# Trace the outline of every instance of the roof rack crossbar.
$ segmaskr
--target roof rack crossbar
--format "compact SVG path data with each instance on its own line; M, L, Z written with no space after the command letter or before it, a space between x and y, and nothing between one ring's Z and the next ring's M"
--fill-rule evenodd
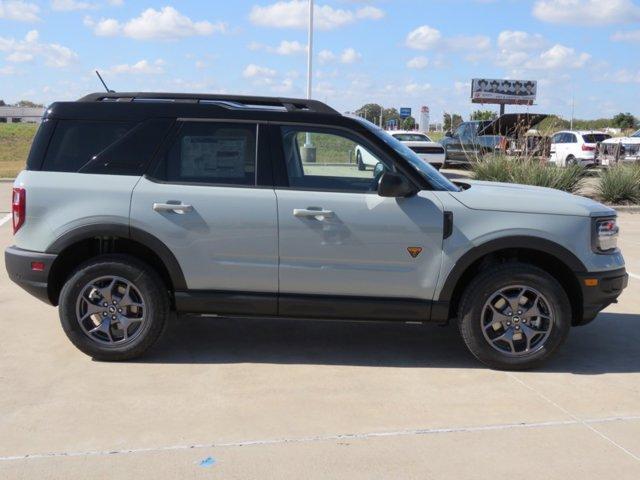
M237 95L209 94L173 93L151 92L101 92L87 95L77 101L82 102L119 101L131 102L138 101L173 101L183 103L200 103L201 101L226 103L227 108L233 108L233 104L238 104L240 108L256 108L263 107L282 108L289 112L298 112L305 111L317 113L338 114L339 112L322 102L315 100Z

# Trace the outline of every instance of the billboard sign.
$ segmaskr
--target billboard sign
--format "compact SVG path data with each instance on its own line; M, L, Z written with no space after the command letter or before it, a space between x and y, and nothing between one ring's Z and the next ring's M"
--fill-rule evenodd
M412 109L409 107L401 107L400 110L400 117L404 119L405 118L407 118L411 116Z
M472 103L485 103L502 104L525 105L533 105L536 98L537 90L537 81L527 80L506 80L477 78L472 80L471 91L471 99Z

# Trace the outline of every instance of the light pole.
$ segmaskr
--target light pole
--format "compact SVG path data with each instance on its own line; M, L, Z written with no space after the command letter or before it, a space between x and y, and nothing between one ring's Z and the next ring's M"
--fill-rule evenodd
M312 70L313 48L313 26L314 4L314 0L309 0L308 36L307 76L307 99L311 99L312 95ZM311 134L307 131L302 156L304 162L311 163L316 163L316 150L312 143Z

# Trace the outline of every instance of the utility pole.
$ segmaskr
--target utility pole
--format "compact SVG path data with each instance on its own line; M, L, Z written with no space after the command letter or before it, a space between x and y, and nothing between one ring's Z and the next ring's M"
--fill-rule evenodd
M314 4L314 0L309 0L308 34L307 79L307 99L311 99L312 95L312 70L313 48L313 26ZM316 163L316 150L312 143L311 134L307 132L302 154L302 161L309 163Z

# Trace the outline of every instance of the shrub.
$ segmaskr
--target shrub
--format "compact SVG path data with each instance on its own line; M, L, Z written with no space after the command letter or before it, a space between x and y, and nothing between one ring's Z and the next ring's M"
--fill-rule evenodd
M483 158L472 164L474 179L522 184L552 188L574 193L581 188L583 180L586 175L586 171L584 167L577 165L560 168L542 162L534 158L520 159L497 155Z
M621 204L640 203L640 166L632 166L618 165L603 171L597 189L597 193L600 200L612 204Z

